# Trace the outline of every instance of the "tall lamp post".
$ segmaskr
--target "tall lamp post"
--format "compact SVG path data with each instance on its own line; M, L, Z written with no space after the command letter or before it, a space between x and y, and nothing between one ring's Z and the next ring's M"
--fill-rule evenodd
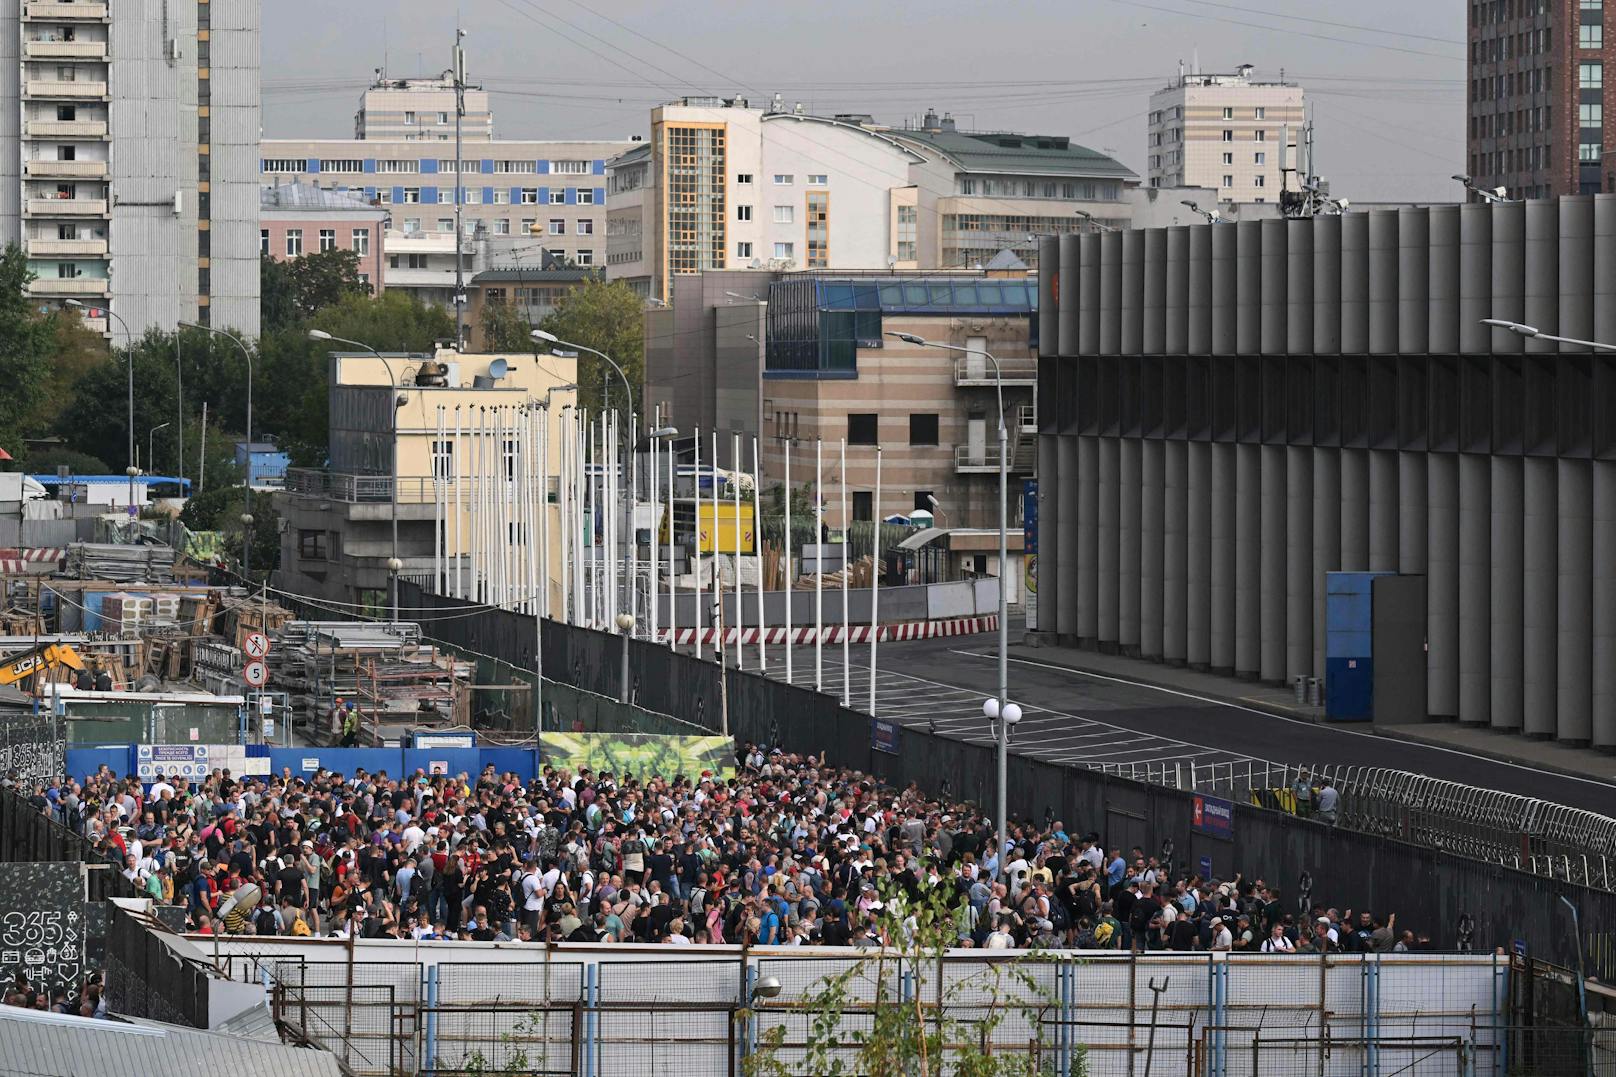
M388 561L391 619L396 623L399 619L397 579L403 564L399 556L398 529L398 486L400 477L398 463L398 410L403 402L397 393L397 379L387 358L373 347L364 343L334 336L320 329L309 329L308 338L313 341L345 344L365 350L381 362L388 375L390 391L393 395L391 425L393 465L389 483L390 499L391 553Z
M253 371L251 354L240 339L232 334L213 327L180 320L179 327L193 328L228 340L240 351L247 365L246 429L245 433L246 453L245 493L244 498L243 573L250 582L252 540L250 519L252 514L253 440L252 432L253 398Z
M998 681L997 696L985 702L984 713L994 722L997 751L997 782L996 821L999 837L995 858L995 880L1000 875L1008 836L1007 805L1007 755L1009 726L1020 720L1020 708L1008 700L1008 634L1007 597L1008 563L1007 544L1008 522L1008 443L1004 406L1001 364L991 353L958 345L931 341L909 333L889 333L894 337L915 346L984 356L994 368L998 412L999 494Z
M154 446L155 433L173 425L172 421L162 423L150 428L148 432L148 455L145 462L145 469L148 474L156 473L155 463Z
M141 473L135 462L133 335L124 319L105 306L102 311L121 326L126 337L126 363L128 370L127 415L127 438L128 514L132 518L137 515L135 500L135 479ZM65 305L82 311L88 309L81 300L71 298L64 301Z

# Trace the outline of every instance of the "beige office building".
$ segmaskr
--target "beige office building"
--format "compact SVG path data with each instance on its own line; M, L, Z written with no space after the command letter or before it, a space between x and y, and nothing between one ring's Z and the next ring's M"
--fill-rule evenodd
M355 118L354 139L451 142L455 139L456 95L452 78L441 76L421 78L388 78L382 75L364 93ZM465 113L460 124L462 141L493 141L493 119L487 91L480 87L468 86L463 91Z
M1288 138L1292 156L1305 118L1303 88L1293 82L1259 79L1250 65L1243 65L1232 74L1184 73L1150 98L1148 126L1148 185L1153 188L1205 187L1217 190L1220 202L1278 203L1282 187L1283 141Z

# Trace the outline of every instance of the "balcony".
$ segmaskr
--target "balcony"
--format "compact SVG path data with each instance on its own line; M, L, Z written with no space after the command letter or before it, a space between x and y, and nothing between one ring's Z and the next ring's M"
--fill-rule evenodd
M100 120L75 120L71 121L49 120L28 120L24 129L28 137L82 138L97 139L107 137L107 122Z
M977 474L998 473L1000 456L998 446L996 444L977 448L967 445L957 445L955 449L956 471L961 474Z
M101 179L106 177L108 170L108 162L96 160L73 160L69 161L38 159L25 162L25 174L31 178L54 179L62 178L75 179Z
M107 217L108 205L104 199L64 199L58 198L36 199L27 199L26 206L28 216L49 218L60 217Z
M78 41L30 40L25 43L25 58L38 60L59 59L105 60L107 56L107 41Z
M957 387L984 386L992 388L996 383L993 365L984 356L968 355L958 359L955 368L955 383ZM1036 360L1029 358L999 359L1004 386L1009 387L1026 387L1036 385Z
M104 22L108 20L108 6L104 3L78 2L54 2L50 0L30 0L24 5L23 16L26 21L67 22L78 22L87 21Z
M393 476L334 472L315 469L289 468L286 473L284 490L289 494L354 504L375 504L388 505L393 501ZM433 505L435 495L433 478L420 476L407 477L398 480L398 502L402 505Z
M105 238L60 239L56 238L30 238L27 243L27 253L33 257L55 256L60 257L89 257L106 256L109 244Z
M441 268L387 268L384 272L385 285L390 288L423 288L452 289L454 282L454 268L451 264ZM467 272L468 281L471 274Z
M25 97L32 99L42 99L103 100L107 98L107 83L103 81L84 81L28 80L25 85Z
M38 278L29 285L29 294L36 296L56 296L71 297L92 296L103 297L108 294L109 279L103 278L80 277L76 278Z

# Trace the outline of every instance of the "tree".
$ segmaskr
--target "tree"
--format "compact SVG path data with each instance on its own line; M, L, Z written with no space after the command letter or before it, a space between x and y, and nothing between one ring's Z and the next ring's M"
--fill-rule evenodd
M479 327L483 350L489 352L530 352L534 344L530 334L532 327L521 311L514 305L491 300L484 303L479 321Z
M368 297L371 293L370 285L359 279L359 256L353 251L334 248L282 262L265 256L261 259L261 319L266 331L284 329L299 324L317 312L352 297Z
M562 340L598 350L611 357L623 370L635 396L634 407L639 408L639 398L643 392L643 299L623 282L590 281L568 292L542 323L542 327ZM613 406L621 406L622 391L616 373L589 353L579 353L577 379L582 406L597 410L603 406L602 391L605 385Z
M36 417L40 403L45 398L54 328L51 318L37 309L25 292L34 275L28 268L26 254L15 244L8 244L0 256L0 387L0 447L16 455L20 451L22 438L38 429Z
M871 1077L1034 1077L1055 1072L1054 1048L1039 1017L1055 1005L1050 991L1039 982L1037 957L980 963L969 978L950 977L945 953L961 935L961 911L970 908L963 895L944 885L923 888L912 898L899 886L889 886L881 895L882 904L869 945L856 950L857 958L811 987L799 1007L778 1007L742 1012L742 1018L768 1025L757 1037L758 1046L745 1058L746 1077L790 1077L797 1074L856 1074ZM1076 1077L1087 1073L1086 1058L1078 1046L1068 1071ZM907 998L899 987L900 973L907 973L912 987ZM1026 1030L1000 1033L1001 1026L1013 1019Z
M59 467L66 466L74 475L95 475L111 473L111 469L106 462L96 457L69 449L56 448L30 454L27 461L29 471L38 474L54 473Z

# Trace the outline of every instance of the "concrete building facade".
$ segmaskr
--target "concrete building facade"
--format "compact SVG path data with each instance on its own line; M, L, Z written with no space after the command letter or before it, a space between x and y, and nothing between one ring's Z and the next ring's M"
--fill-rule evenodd
M1476 186L1486 189L1502 187L1511 198L1537 198L1568 194L1589 194L1616 190L1616 172L1606 163L1604 151L1616 133L1616 114L1607 119L1605 74L1616 64L1616 16L1607 0L1545 0L1539 3L1468 3L1468 170Z
M767 107L753 107L746 99L687 98L652 109L650 146L634 148L608 165L607 273L652 298L668 299L676 276L720 270L969 269L1008 247L1029 263L1037 260L1036 234L1068 232L1089 226L1079 211L1111 227L1127 223L1124 193L1138 179L1120 163L1059 136L961 131L951 117L928 113L919 129L885 126L864 113L814 117L777 99Z
M368 141L453 142L455 138L456 94L452 76L389 78L382 73L363 94L354 121L354 139ZM494 139L493 117L487 92L481 86L467 86L462 91L465 111L460 120L461 141L489 142Z
M252 0L168 4L150 0L126 4L0 0L0 186L0 241L22 244L36 277L29 294L43 303L75 298L94 311L111 308L136 334L149 327L169 329L183 319L254 334L258 331L257 182L254 166L259 127L259 4ZM93 313L89 324L102 332L119 329L116 321Z
M482 270L469 279L467 315L473 349L487 352L490 343L483 333L481 326L483 311L488 304L503 304L513 307L528 324L536 326L549 315L568 293L589 281L603 279L603 270L599 268L585 269L553 265L540 266L536 264Z
M1278 202L1282 183L1282 143L1288 138L1291 165L1305 116L1304 90L1295 83L1258 79L1248 64L1229 74L1185 73L1151 96L1147 123L1148 185L1152 187L1203 187L1217 190L1220 202Z
M1329 571L1388 571L1421 578L1427 611L1424 712L1432 717L1616 750L1616 425L1616 357L1490 330L1482 318L1512 319L1572 338L1616 341L1616 195L1163 229L1045 241L1045 259L1061 271L1044 279L1039 318L1040 630L1063 642L1274 682L1325 674L1325 583Z
M358 273L377 295L385 289L385 260L383 252L386 212L358 197L299 184L261 189L260 216L260 255L286 262L305 255L333 249L350 250L358 257Z

